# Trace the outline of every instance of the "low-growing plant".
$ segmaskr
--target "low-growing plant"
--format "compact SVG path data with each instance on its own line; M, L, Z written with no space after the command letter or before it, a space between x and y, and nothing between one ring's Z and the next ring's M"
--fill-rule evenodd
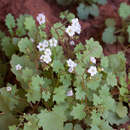
M5 88L3 85L0 89L0 129L5 130L9 128L9 130L36 130L40 129L47 130L83 130L83 126L87 130L113 130L113 124L119 125L128 121L128 108L123 104L128 102L128 92L126 78L127 77L126 70L126 62L125 55L121 52L108 56L104 56L102 46L92 38L85 41L85 46L81 43L76 44L78 38L81 32L81 26L77 18L75 18L74 14L67 12L63 12L60 16L63 22L57 22L51 27L49 35L43 30L48 26L47 19L43 14L39 14L36 18L40 25L36 27L36 23L33 17L29 15L22 15L15 21L14 17L10 14L7 15L5 22L10 34L1 37L1 43L2 49L10 61L11 69L12 73L16 76L16 84L7 83ZM118 93L113 93L115 89Z
M121 18L121 25L120 29L119 27L116 27L116 23L114 19L110 18L106 19L105 23L107 28L106 27L103 33L102 38L103 42L105 42L107 44L112 44L116 42L116 41L122 44L123 43L127 40L129 44L130 42L130 17L129 19L130 13L130 5L127 5L129 4L122 2L124 3L121 3L118 11L119 15Z
M97 4L102 5L106 4L107 2L107 0L66 0L68 1L64 0L56 0L58 4L64 6L68 5L73 6L74 3L77 3L78 5L77 9L76 7L78 17L83 20L86 20L90 15L95 17L99 15L99 10Z

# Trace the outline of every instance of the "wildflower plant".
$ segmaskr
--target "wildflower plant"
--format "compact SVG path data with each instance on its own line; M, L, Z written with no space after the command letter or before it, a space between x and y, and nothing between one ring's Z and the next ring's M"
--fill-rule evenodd
M118 8L118 13L121 19L121 24L119 28L115 25L117 24L116 21L112 18L107 18L105 21L106 28L105 29L102 35L102 39L104 43L108 44L112 44L116 42L121 43L121 44L125 42L126 40L129 44L130 42L130 17L129 19L130 13L130 5L126 4L128 3L122 2L120 5L119 10Z
M40 129L47 130L83 130L83 123L87 129L94 130L106 129L109 130L113 130L112 125L114 124L118 125L128 121L128 110L126 106L124 106L123 102L128 103L128 92L126 80L127 75L125 63L126 63L125 55L121 52L108 56L104 56L102 46L92 38L86 40L84 45L81 43L77 43L77 39L79 38L82 28L77 18L71 13L62 12L60 16L62 22L55 23L51 28L48 35L44 30L48 24L45 15L40 13L35 19L29 15L22 15L15 21L14 17L10 14L7 14L5 22L9 30L10 36L5 35L0 38L2 49L10 61L11 71L16 77L17 83L15 84L8 83L5 87L0 88L0 111L0 128L5 130L9 128L9 130L36 130ZM74 40L74 50L70 49L71 45L69 43ZM116 95L111 92L115 89L118 90L118 94ZM38 22L38 26L36 26L36 21Z

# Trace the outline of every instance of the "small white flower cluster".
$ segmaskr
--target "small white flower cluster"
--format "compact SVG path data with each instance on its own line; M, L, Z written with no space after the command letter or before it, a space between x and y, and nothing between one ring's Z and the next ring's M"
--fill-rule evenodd
M88 74L89 72L91 76L95 76L93 75L97 74L97 70L96 66L90 66L89 70L88 68ZM96 60L95 57L90 57L90 59L91 63L96 64Z
M95 64L96 64L96 60L95 57L90 57L90 61Z
M44 62L48 64L49 63L52 61L51 56L51 51L48 47L45 51L46 53L45 54L40 56L40 62L44 63L42 62ZM49 52L49 53L48 54L48 52Z
M45 50L45 47L46 49L49 45L47 40L43 40L42 42L39 42L38 46L37 44L37 48L38 48L40 52Z
M8 92L12 90L13 89L9 86L7 87L6 88L6 89Z
M39 13L37 17L36 18L38 22L40 25L44 24L46 20L45 19L45 15L43 13Z
M44 62L48 64L49 63L52 61L51 56L52 55L51 50L49 47L56 47L58 43L58 42L55 38L51 38L48 43L48 41L47 40L43 40L45 41L39 43L37 46L37 47L41 53L41 51L44 51L44 55L41 55L40 58L40 62L44 63L42 62Z
M49 41L50 45L50 47L56 47L58 43L58 42L55 38L51 38Z
M95 76L93 75L97 74L97 70L96 66L90 66L89 70L88 68L88 74L89 72L91 76Z
M65 29L67 30L65 30L67 34L71 37L72 37L76 34L74 33L80 34L81 30L81 25L79 23L78 18L74 18L73 20L72 18L72 25L70 25Z
M17 71L22 69L22 66L19 64L18 63L15 67L15 68Z
M70 59L66 61L68 62L67 63L69 67L68 71L71 73L72 73L74 69L77 65L77 63L76 63Z
M69 96L73 96L73 92L72 89L68 91L66 95Z

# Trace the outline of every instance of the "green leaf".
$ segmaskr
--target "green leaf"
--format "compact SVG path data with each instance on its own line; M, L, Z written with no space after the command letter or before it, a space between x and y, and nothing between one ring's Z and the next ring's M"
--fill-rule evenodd
M83 75L85 71L85 67L84 69L80 64L78 64L75 69L77 75L83 76L81 75Z
M73 128L73 124L71 123L67 123L66 125L65 123L64 130L72 130Z
M107 84L113 87L117 85L117 81L116 76L112 73L108 73L107 78Z
M101 124L100 113L96 112L96 110L93 110L91 113L91 118L92 122L91 126L97 126Z
M38 130L38 119L36 114L32 114L34 115L25 115L26 119L28 122L26 123L24 123L24 129L22 130L34 130L32 129L37 130Z
M126 123L128 120L129 122L129 117L127 116L124 118L119 118L116 113L112 112L108 112L107 115L106 119L111 125L116 124L118 125Z
M63 63L59 60L54 60L52 65L53 69L54 72L58 73L62 71L64 71L64 67Z
M64 87L60 86L59 88L55 88L54 93L53 100L57 102L58 104L64 102L64 101L66 97L66 91Z
M86 93L82 90L81 86L76 88L75 87L76 95L76 99L78 100L82 100L83 99L84 101Z
M107 68L109 65L109 61L107 56L105 56L101 58L101 65L103 68Z
M113 28L116 24L115 20L112 18L107 18L105 21L105 23L107 27L112 26Z
M123 105L120 101L117 105L116 112L120 118L122 118L126 117L128 112L126 107L124 106Z
M19 18L17 18L17 22L16 25L17 23L17 28L16 33L19 37L24 36L26 33L25 29L24 24L25 17L22 15L21 14Z
M74 130L83 130L81 126L78 124L77 123L74 127Z
M17 130L17 129L16 125L11 125L13 126L9 126L9 130Z
M100 88L100 84L102 77L102 75L100 74L95 75L92 79L91 79L87 81L87 87L92 90L96 90L99 86Z
M118 12L121 18L122 17L124 19L126 19L130 14L130 7L127 3L123 2L120 4L120 7L118 11Z
M9 128L8 128L10 125L13 125L18 123L18 120L16 119L15 115L11 113L6 113L0 116L0 128L1 130L9 130ZM13 130L15 130L15 129L13 129ZM16 128L14 127L14 128ZM12 129L11 129L12 130Z
M6 55L7 56L10 58L15 52L16 54L17 49L15 45L13 44L12 43L11 39L9 37L5 37L2 39L1 46L2 44L2 48Z
M95 94L93 96L93 104L96 106L100 104L102 104L103 101L104 100Z
M36 29L35 21L32 16L27 16L26 18L25 16L25 20L24 23L25 27L28 31L32 31L35 27Z
M45 91L42 92L42 97L46 102L50 99L51 95L51 94L48 90L47 92Z
M125 56L123 52L117 52L119 53L108 56L109 62L109 70L114 73L117 74L115 73L119 74L118 73L126 71L126 60Z
M65 26L60 22L56 23L52 26L54 27L51 27L51 32L52 36L56 38L57 39L62 38L64 35Z
M54 109L53 111L49 112L46 110L43 111L43 109L40 114L37 115L37 116L39 120L38 124L39 126L40 127L41 127L45 130L63 130L63 124L65 120L66 120L64 115L63 115L59 112L58 112Z
M20 57L16 55L13 55L11 58L11 59L10 63L12 68L11 67L11 71L16 75L17 80L21 82L21 86L24 88L27 88L28 84L26 82L26 85L21 74L21 71L16 70L16 65L19 64L22 66L22 69L27 67L28 68L33 69L31 70L35 70L35 64L34 63L30 61L29 57L25 56L22 56Z
M112 43L116 42L116 36L114 34L115 28L113 27L107 27L104 31L102 35L102 38L103 42L107 43L108 44L114 44Z
M15 21L13 16L9 13L6 17L5 22L5 23L8 28L10 32L11 34L12 32L12 30L15 26Z
M95 17L99 15L99 10L97 5L96 4L92 4L90 7L90 13L89 11L90 15L91 15Z
M103 50L101 46L98 41L94 41L94 39L92 38L88 39L90 40L86 40L86 45L85 46L87 50L84 52L84 56L85 54L87 58L88 57L90 60L90 57L94 57L99 58L103 55Z
M43 78L38 75L37 76L33 76L32 79L31 85L27 91L29 93L26 94L27 98L28 103L29 102L31 102L35 103L36 101L40 101L41 97L41 89L44 84L44 82Z
M73 110L72 110L71 114L74 118L75 119L83 120L81 119L85 118L86 114L84 111L85 105L83 104L78 104L75 106L73 106Z
M79 43L79 45L78 43L74 49L75 54L76 53L84 50L85 49L82 43Z
M33 75L33 70L28 68L26 68L22 70L22 77L24 81L25 82L27 82L32 79L31 78Z
M85 20L87 19L90 12L90 9L88 5L87 7L84 3L80 3L78 7L77 8L77 14L80 19Z
M125 38L124 37L120 35L121 36L117 36L117 41L118 39L119 43L123 44L125 40ZM128 41L129 41L129 40L128 39Z
M63 74L65 75L60 75L60 81L63 85L64 86L69 87L71 84L72 79L70 74Z
M22 52L26 54L31 53L33 49L33 45L31 41L26 37L27 38L23 38L19 41L18 45L20 52Z
M63 19L67 19L70 23L72 19L75 18L75 15L67 10L65 11L60 13L60 18Z
M127 29L128 35L128 41L130 44L130 24Z

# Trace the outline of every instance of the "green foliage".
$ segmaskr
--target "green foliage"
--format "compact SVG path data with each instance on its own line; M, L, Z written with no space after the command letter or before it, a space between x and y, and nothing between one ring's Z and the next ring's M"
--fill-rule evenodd
M18 45L20 52L27 53L31 53L31 52L33 49L33 45L31 41L27 38L23 38L19 41Z
M110 18L109 18L105 20L105 23L107 27L112 26L110 27L114 27L116 24L114 19Z
M53 109L53 111L49 112L46 110L42 110L37 116L39 120L38 126L43 128L45 130L52 130L50 129L57 130L63 130L63 123L66 119L63 111L61 108L59 109L55 108L60 106L55 106ZM62 113L59 112L61 112L62 110ZM59 110L61 111L58 111Z
M122 103L118 103L116 110L116 112L120 118L122 118L126 117L128 112L126 107L125 106L124 107Z
M130 17L130 13L129 9L130 11L130 6L126 3L124 2L120 4L119 13L120 16L124 19L126 19L129 15Z
M115 29L114 27L107 27L104 31L102 35L102 38L103 42L107 43L108 44L113 44L116 40L116 36L114 35Z
M23 15L19 15L21 16L17 19L17 24L16 22L17 28L16 33L19 37L22 36L26 35L26 31L24 27L24 23L25 17Z
M81 119L85 118L86 115L84 111L85 105L83 104L76 104L76 106L74 106L72 111L71 114L74 118L75 119L83 120Z
M52 36L56 38L57 39L61 38L62 36L63 38L65 27L62 23L59 22L59 23L54 24L52 28L51 26L51 32Z
M130 44L130 25L129 25L127 30L128 34L128 41Z
M122 19L121 24L122 26L119 28L116 27L115 24L116 26L116 21L112 18L107 18L105 21L106 27L102 35L102 39L104 43L108 44L112 44L116 42L117 41L122 44L125 42L126 38L127 38L128 42L130 42L130 38L129 19L130 13L129 9L130 11L130 7L127 3L123 2L120 5L119 10L118 8L118 13ZM127 32L128 34L128 38L126 36Z
M97 5L95 4L90 5L92 6L87 6L83 3L80 3L78 7L77 8L77 13L79 14L77 14L80 19L85 20L87 19L89 15L95 16L95 17L99 15L99 11Z
M13 28L15 28L15 21L13 16L9 13L6 17L5 22L5 23L8 28L10 33L13 34Z
M54 93L53 100L57 102L58 104L64 102L64 101L66 97L66 92L64 87L62 86L58 87L60 88L55 88Z
M6 55L7 56L10 58L13 54L15 54L17 50L17 46L16 45L12 43L11 39L8 37L4 37L2 40L1 44L2 48Z
M68 10L65 11L60 13L60 18L63 19L67 19L70 23L72 19L76 17L75 16L72 12L71 14Z
M107 84L113 87L117 85L117 81L116 76L112 73L108 73L107 78Z
M0 33L0 40L2 49L8 57L9 64L4 61L2 56L0 60L0 108L0 129L5 130L37 130L41 129L48 130L83 130L82 121L91 130L112 130L112 125L114 124L119 125L128 121L128 112L127 108L124 104L128 104L128 92L126 78L127 80L126 65L126 59L123 52L119 52L108 56L104 56L102 47L99 42L94 40L93 38L87 39L85 44L80 43L75 45L73 50L69 50L69 44L70 40L79 41L79 37L74 36L70 38L66 33L66 24L72 24L72 19L76 17L73 14L66 11L60 14L62 21L54 24L51 28L49 34L42 30L46 28L45 24L37 27L32 16L26 15L21 15L16 21L16 25L8 24L9 28L13 33L9 34L8 38L4 33ZM41 44L43 40L47 40L49 45L47 45L48 51L44 47L42 51L38 51L43 47L39 48L39 41ZM115 23L112 19L106 20L106 26L109 28L114 28ZM52 47L50 40L48 40L55 37L57 45ZM95 10L97 9L96 5L90 3L89 11ZM113 93L114 89L118 89L118 94L116 97ZM94 0L94 4L96 2L100 4L106 2L103 0L98 1ZM8 74L13 79L7 79L3 78ZM15 22L10 14L7 18ZM89 71L92 66L97 69ZM5 85L5 81L9 81L13 84L8 83ZM92 62L92 58L95 58L96 62ZM51 59L50 63L46 62L50 58ZM72 68L72 72L68 71ZM129 27L127 27L129 34Z

